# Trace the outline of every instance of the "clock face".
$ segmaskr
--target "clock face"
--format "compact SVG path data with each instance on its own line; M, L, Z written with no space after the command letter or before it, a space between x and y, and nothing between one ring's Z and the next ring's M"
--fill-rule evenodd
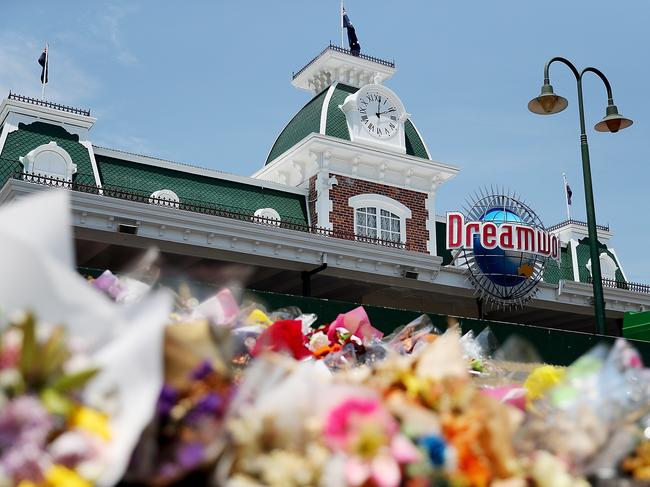
M389 138L396 134L399 126L399 113L395 103L389 96L377 90L368 90L360 94L358 101L358 110L360 115L361 123L372 136L379 138Z

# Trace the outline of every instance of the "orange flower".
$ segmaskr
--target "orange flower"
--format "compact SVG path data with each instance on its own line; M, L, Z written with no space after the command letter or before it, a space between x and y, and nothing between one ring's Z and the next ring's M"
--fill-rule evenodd
M313 356L318 359L322 358L326 356L330 353L339 351L342 348L340 344L336 343L333 345L327 345L320 348L313 352Z

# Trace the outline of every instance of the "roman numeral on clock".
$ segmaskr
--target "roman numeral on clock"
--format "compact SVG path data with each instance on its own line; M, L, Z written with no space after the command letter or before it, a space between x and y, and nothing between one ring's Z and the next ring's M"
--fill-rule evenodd
M361 118L362 121L366 122L368 120L368 116L367 115L363 115Z

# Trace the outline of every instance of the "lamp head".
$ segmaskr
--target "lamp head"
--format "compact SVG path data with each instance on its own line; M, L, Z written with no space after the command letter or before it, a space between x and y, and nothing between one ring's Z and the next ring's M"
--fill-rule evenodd
M542 115L546 115L558 113L564 110L568 105L568 101L563 97L554 94L552 85L547 82L545 82L541 89L541 94L531 100L528 104L528 108L531 112Z
M616 106L617 105L609 104L606 109L606 116L599 122L595 126L595 130L601 132L610 132L615 133L632 125L633 121L620 115Z

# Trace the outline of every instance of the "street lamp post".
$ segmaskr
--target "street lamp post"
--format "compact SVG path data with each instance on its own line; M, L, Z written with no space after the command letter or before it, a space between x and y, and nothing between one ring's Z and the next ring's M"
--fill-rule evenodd
M528 107L531 112L542 115L548 115L558 113L567 107L568 101L564 98L555 94L549 80L549 66L556 61L562 63L569 67L576 79L581 133L580 137L582 161L590 252L592 280L597 333L602 334L606 333L605 309L597 236L589 153L585 124L583 101L582 80L584 74L590 72L596 74L603 82L607 91L608 101L605 117L595 126L595 130L602 132L617 132L632 125L633 121L618 114L617 106L614 105L610 83L602 72L595 68L588 67L579 72L571 62L561 57L553 57L544 67L544 82L540 95L529 102Z

